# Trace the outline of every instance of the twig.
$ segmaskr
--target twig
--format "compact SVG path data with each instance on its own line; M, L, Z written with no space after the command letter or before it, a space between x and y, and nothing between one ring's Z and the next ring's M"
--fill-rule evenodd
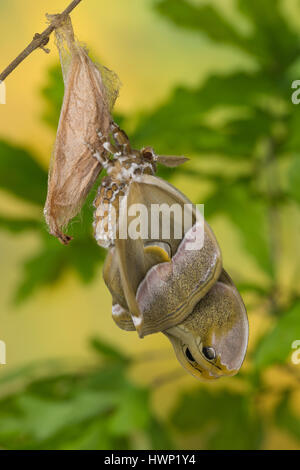
M55 19L41 34L37 33L34 36L32 41L11 63L0 75L0 82L3 82L11 72L13 72L19 64L25 60L35 49L42 48L46 53L51 52L47 49L44 48L49 41L49 37L51 34L63 21L75 8L82 0L73 0L67 8L59 15Z

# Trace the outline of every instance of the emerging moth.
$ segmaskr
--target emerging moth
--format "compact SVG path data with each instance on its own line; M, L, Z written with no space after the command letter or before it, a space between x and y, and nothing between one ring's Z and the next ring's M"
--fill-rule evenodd
M107 135L99 133L100 141L100 146L105 149L106 153L93 152L93 156L107 172L107 176L103 179L94 202L95 212L94 223L95 237L99 245L108 248L114 244L114 240L117 228L112 218L118 220L120 213L120 208L121 198L127 195L130 184L134 181L140 181L143 175L154 175L156 171L156 166L157 162L170 167L178 166L188 160L184 157L155 155L153 148L148 147L139 151L132 149L127 135L112 121L110 131L113 141L109 140ZM136 202L148 204L146 200Z
M168 165L169 158L173 166L184 162L183 157L158 156L149 148L140 151L132 150L122 131L113 124L111 129L116 141L114 146L107 141L101 141L106 149L112 153L112 158L100 163L107 168L108 178L100 188L99 195L95 203L96 208L95 231L99 243L105 238L105 245L109 250L104 269L104 279L112 295L112 316L117 325L124 330L137 331L141 337L158 332L163 332L172 343L177 357L183 367L196 377L206 380L215 379L224 375L234 375L240 369L246 353L248 338L248 322L245 306L234 284L223 268L220 249L213 233L208 224L204 221L204 244L201 250L188 250L187 245L195 238L200 227L197 222L196 209L188 199L174 187L154 175L157 161ZM191 204L194 215L181 240L173 238L145 239L132 239L131 237L111 239L102 223L108 226L109 218L97 220L97 210L104 204L108 208L106 216L109 217L109 204L118 205L118 235L124 223L127 227L130 217L127 208L135 204L142 204L148 208L151 217L150 207L158 201L171 206L175 203L181 205ZM103 189L115 185L121 189L127 204L118 204L118 192L113 196L110 203L107 194ZM121 148L119 132L124 140ZM99 159L99 155L95 153L94 157ZM124 161L127 166L123 168Z
M220 248L211 229L192 203L172 185L155 176L158 163L172 168L187 162L186 157L157 155L151 147L146 147L139 151L132 148L127 136L112 119L111 111L118 92L119 81L114 73L94 65L83 47L75 40L70 19L55 32L62 64L65 84L65 95L57 135L52 166L49 174L48 193L45 209L45 216L51 233L67 244L71 239L62 232L63 227L78 213L95 180L104 168L108 175L103 178L95 201L94 232L97 243L108 250L103 276L112 297L112 315L116 324L124 330L137 331L140 337L159 332L164 333L173 345L177 358L184 368L197 378L208 380L237 373L245 357L248 339L248 322L245 306L232 280L223 268ZM152 207L161 203L169 207L190 208L188 220L184 211L172 212L170 222L174 230L166 235L160 230L161 220L156 236L136 237L130 236L128 229L133 216L129 209L136 205L142 206L146 211L146 224L151 227ZM202 230L203 244L201 249L189 249L190 243L196 240ZM175 236L177 226L184 227L181 237Z

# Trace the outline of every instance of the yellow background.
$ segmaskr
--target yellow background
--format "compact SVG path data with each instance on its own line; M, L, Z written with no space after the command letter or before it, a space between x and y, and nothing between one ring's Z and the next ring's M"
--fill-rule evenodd
M132 376L140 382L149 384L166 373L171 375L170 380L154 392L154 404L158 413L164 415L170 408L182 387L193 387L199 384L185 373L178 379L171 380L172 374L181 372L167 339L160 333L139 341L135 334L123 332L116 327L111 318L111 300L102 280L100 267L97 278L90 284L84 286L74 273L70 272L56 285L42 289L17 309L10 301L16 284L22 277L22 261L37 249L38 238L31 234L17 236L0 231L0 339L7 343L7 365L0 369L0 373L11 371L17 366L33 361L51 358L68 358L73 365L87 363L92 360L87 347L87 338L98 334L141 360L132 371ZM130 115L153 108L167 98L171 89L178 84L195 84L204 79L208 73L253 66L251 60L228 48L223 50L197 35L177 29L155 13L152 0L84 0L71 15L77 37L88 45L93 54L104 64L118 73L123 85L116 109ZM0 105L0 137L30 148L43 165L47 168L54 140L53 132L40 120L44 105L38 91L45 83L47 69L59 60L52 38L49 46L50 56L39 50L33 53L7 80L7 105ZM68 4L68 0L0 0L0 69L4 68L30 41L35 33L45 28L45 13L60 13ZM231 273L240 268L238 263L243 263L243 269L264 281L262 273L256 271L252 262L242 251L239 239L225 220L218 218L213 227L222 245L226 246L224 261ZM36 213L37 208L26 205L0 191L0 212L9 215ZM271 431L265 448L295 448L296 444L282 433ZM267 322L262 309L250 316L250 348L256 335L261 333ZM208 189L182 178L173 182L191 198ZM296 237L289 245L291 263L283 268L282 282L293 282L293 248L297 249ZM232 15L232 0L215 1L227 15ZM274 368L265 379L278 388L278 375ZM286 1L286 14L292 15L296 1ZM230 378L209 386L218 387L230 384ZM247 27L238 16L232 16L243 27ZM11 171L19 171L11 161ZM147 361L145 355L153 356Z

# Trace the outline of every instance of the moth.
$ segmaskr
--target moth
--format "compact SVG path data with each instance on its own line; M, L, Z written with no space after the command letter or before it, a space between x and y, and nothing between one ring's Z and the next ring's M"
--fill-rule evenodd
M101 185L95 201L94 231L97 242L109 250L103 272L105 282L112 295L112 315L115 322L120 328L129 331L137 331L140 337L159 332L164 333L171 342L179 361L186 370L196 377L206 380L215 379L224 375L235 375L240 368L246 353L248 338L248 322L245 306L231 278L223 268L221 253L218 243L209 225L204 220L204 242L201 250L188 250L187 245L193 241L201 228L195 206L176 188L155 175L157 163L172 167L183 164L187 159L183 157L157 155L150 146L139 151L132 149L127 135L113 122L111 128L111 140L100 134L101 144L109 154L104 158L97 151L93 155L108 172ZM190 226L186 226L182 239L172 237L146 238L118 237L124 224L127 228L130 221L129 209L134 204L143 205L151 218L151 205L163 202L170 206L174 204L192 207ZM112 207L118 215L114 233L109 229ZM183 220L175 220L183 224Z
M112 316L117 326L128 331L137 331L140 337L160 332L169 339L182 366L197 379L212 380L225 375L234 375L240 369L246 353L248 338L248 322L245 306L232 280L223 267L221 252L213 231L197 211L196 207L176 188L156 175L157 165L162 164L168 167L176 167L188 161L185 157L157 155L151 146L138 150L132 148L128 136L112 119L111 112L119 91L119 82L116 75L104 67L97 66L91 61L85 48L75 40L70 18L56 31L56 38L61 60L65 85L65 92L48 184L48 193L44 213L50 232L66 245L72 239L63 233L63 228L79 211L91 188L103 169L108 174L102 179L94 204L94 235L98 244L108 250L103 273L104 279L112 297ZM189 208L188 218L184 210L171 213L170 220L173 230L166 234L160 229L165 221L158 219L158 230L154 236L130 236L129 229L134 218L129 209L137 205L145 209L145 221L149 227L152 221L152 207L162 203L168 207ZM201 249L189 249L191 243L197 240L199 235L203 242ZM175 236L178 227L185 227L180 236Z

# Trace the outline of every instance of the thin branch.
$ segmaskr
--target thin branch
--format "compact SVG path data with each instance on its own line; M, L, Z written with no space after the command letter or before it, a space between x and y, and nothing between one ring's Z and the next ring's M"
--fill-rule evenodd
M49 50L44 48L49 41L49 38L51 34L65 19L75 8L82 0L73 0L67 8L59 15L55 19L41 34L37 33L35 34L33 39L29 45L16 57L13 61L0 75L0 82L2 82L6 79L8 75L12 73L20 63L24 61L35 49L41 48L48 54Z

